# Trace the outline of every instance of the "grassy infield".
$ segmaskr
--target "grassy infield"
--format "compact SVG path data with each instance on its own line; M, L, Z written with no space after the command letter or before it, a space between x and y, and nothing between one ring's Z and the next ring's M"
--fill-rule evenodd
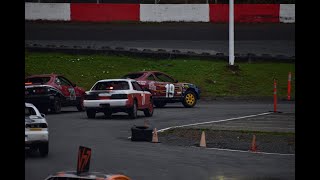
M72 81L88 90L98 79L118 78L129 72L148 70L158 70L170 74L181 82L189 82L198 85L202 91L202 97L246 96L260 97L273 96L273 79L277 78L278 98L285 98L287 95L288 72L292 73L291 95L294 99L295 89L295 67L294 63L271 63L266 62L248 63L234 63L240 67L240 72L232 72L225 67L229 62L218 60L180 59L163 59L157 60L153 59L121 56L91 55L72 55L57 53L37 53L25 52L25 75L48 73L56 73L63 74Z

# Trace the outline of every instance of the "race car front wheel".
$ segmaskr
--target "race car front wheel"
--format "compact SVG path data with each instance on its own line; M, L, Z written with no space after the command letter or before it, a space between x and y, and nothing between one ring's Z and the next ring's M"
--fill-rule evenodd
M182 102L184 106L184 107L189 108L190 108L194 107L197 101L196 94L192 91L189 90L188 92L187 90L184 96L183 102Z

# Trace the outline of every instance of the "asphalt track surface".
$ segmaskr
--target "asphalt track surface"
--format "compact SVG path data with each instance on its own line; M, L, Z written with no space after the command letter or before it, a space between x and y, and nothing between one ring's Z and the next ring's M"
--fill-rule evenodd
M131 135L130 128L134 125L143 125L145 119L149 119L152 126L161 129L172 126L211 121L225 119L269 112L273 110L272 100L260 102L242 101L200 101L196 107L189 109L183 108L182 104L178 103L169 105L164 108L159 108L155 109L153 117L149 118L144 117L143 113L139 112L139 118L134 120L130 119L123 113L114 114L111 119L106 119L103 114L97 114L97 119L87 119L85 112L77 112L74 107L64 108L62 114L49 114L46 116L49 124L50 136L50 151L48 157L42 158L36 153L31 153L26 156L25 163L25 180L42 180L50 174L55 172L67 170L75 170L76 166L78 148L80 145L92 148L92 156L90 170L108 173L121 173L129 176L134 180L153 180L168 179L172 180L181 179L187 180L228 179L295 179L295 156L249 153L251 152L234 152L192 147L171 146L160 143L138 142L132 142L127 138ZM295 107L294 102L280 101L278 104L278 111L291 113L295 111ZM273 123L274 129L278 128L279 124ZM272 128L272 122L267 125Z
M29 43L38 43L44 45L52 44L59 45L87 45L99 47L105 46L143 49L144 48L187 51L190 50L197 53L205 52L212 53L221 53L228 54L228 24L196 23L76 23L70 22L66 23L60 22L33 22L25 21L25 40ZM235 24L235 54L244 54L250 53L258 55L267 54L274 56L281 55L291 57L295 56L295 24L274 24Z

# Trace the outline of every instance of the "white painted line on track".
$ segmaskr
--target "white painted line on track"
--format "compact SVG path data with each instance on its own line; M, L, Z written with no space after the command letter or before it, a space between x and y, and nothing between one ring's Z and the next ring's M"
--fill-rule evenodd
M289 156L293 156L296 154L290 154L274 153L262 152L258 151L254 152L250 151L239 150L227 149L214 148L210 148L196 147L192 146L190 147L197 148L209 149L212 150L210 149L215 150L224 151L237 152L250 153L255 154L259 154L274 155Z
M170 129L184 127L199 125L214 123L229 121L241 119L253 117L258 116L267 115L272 113L274 112L265 112L267 113L262 113L258 114L245 116L233 118L226 119L213 121L204 122L191 124L184 125L178 126L174 126L158 130L157 132L162 132Z

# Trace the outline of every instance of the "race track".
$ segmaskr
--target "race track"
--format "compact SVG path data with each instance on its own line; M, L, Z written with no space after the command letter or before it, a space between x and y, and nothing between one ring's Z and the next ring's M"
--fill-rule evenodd
M105 46L131 48L139 48L162 49L170 50L174 49L179 50L191 50L195 52L211 52L228 54L228 24L196 23L82 23L42 22L31 22L25 21L25 39L27 43L37 43L45 45L49 44L64 45L81 45L85 46L87 45L100 47ZM273 56L280 55L291 57L295 56L295 24L235 24L235 53L240 54L245 54L250 53L259 55L264 54L268 54Z
M76 166L78 148L80 145L92 148L91 170L109 173L123 173L135 180L153 180L168 179L172 180L177 179L191 180L198 179L261 179L295 179L295 156L287 156L264 154L258 154L246 152L237 152L223 151L193 147L170 146L162 143L155 144L147 142L132 142L127 137L131 135L130 128L134 125L142 125L147 118L140 111L138 119L133 120L128 118L124 113L115 114L111 119L106 119L102 114L98 114L97 119L87 119L85 112L77 112L75 107L63 108L62 114L49 114L46 116L49 124L50 138L50 151L48 157L42 158L36 153L27 154L25 161L25 180L42 180L50 174L55 172L67 170L75 170ZM244 116L266 112L273 110L272 100L263 102L233 101L200 101L196 107L189 109L184 108L180 103L169 105L164 108L156 108L153 117L149 118L151 125L159 129L165 128L171 126L181 125L199 122L212 121ZM278 105L278 111L287 112L294 112L295 107L294 102L290 102L280 101ZM268 126L272 127L272 121ZM274 123L276 129L278 125Z

